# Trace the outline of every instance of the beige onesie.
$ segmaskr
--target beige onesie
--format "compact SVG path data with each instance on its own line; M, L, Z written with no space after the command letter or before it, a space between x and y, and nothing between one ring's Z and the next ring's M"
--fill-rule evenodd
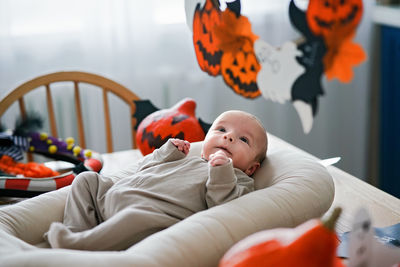
M56 247L89 250L120 250L125 249L154 233L166 228L197 212L226 202L239 197L254 190L254 183L253 179L240 170L233 167L232 161L224 165L213 167L200 157L187 157L173 145L170 140L160 148L146 156L139 162L137 170L127 177L115 183L109 178L93 172L85 172L78 175L74 181L66 203L63 223L53 223L45 236L52 247Z

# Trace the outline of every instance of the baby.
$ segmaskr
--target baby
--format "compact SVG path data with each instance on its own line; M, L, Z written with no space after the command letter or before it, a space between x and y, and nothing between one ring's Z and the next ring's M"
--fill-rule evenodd
M87 250L123 250L152 234L164 229L182 220L195 213L237 198L254 190L254 182L252 176L266 156L267 144L267 137L265 129L256 117L243 111L228 111L221 114L214 122L208 132L203 143L200 157L186 157L190 148L190 142L172 138L160 148L143 158L137 165L137 169L127 177L115 183L109 178L93 172L84 172L77 176L73 182L66 203L63 224L56 222L52 223L45 237L53 248L65 248Z

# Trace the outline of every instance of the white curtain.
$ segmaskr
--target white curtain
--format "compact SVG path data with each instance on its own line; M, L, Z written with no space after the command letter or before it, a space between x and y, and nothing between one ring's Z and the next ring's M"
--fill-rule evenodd
M341 156L342 160L338 166L356 176L365 179L367 162L369 118L370 60L355 69L354 80L349 84L323 81L326 95L320 98L319 112L315 118L313 128L308 135L304 134L297 113L290 103L282 105L260 97L255 100L248 100L236 94L226 86L220 77L214 78L201 71L197 64L194 52L191 33L185 22L184 0L48 0L0 0L0 97L4 96L9 90L34 77L55 71L76 70L91 72L106 76L128 87L143 99L149 99L159 108L169 107L185 97L195 98L197 105L197 116L209 123L221 112L228 109L242 109L255 114L263 121L268 131L321 158ZM288 40L298 39L299 35L290 24L288 14L289 1L263 0L242 0L242 13L250 19L254 32L262 39L278 47ZM375 53L371 48L372 24L370 18L372 1L364 1L365 10L363 19L357 34L356 41L362 44L368 54ZM122 140L128 124L113 116L113 126L118 129L114 142L117 150L130 148L130 144ZM97 123L92 121L93 129L86 133L89 139L88 147L100 143L100 152L105 152L105 145L95 129ZM65 137L76 132L69 119L62 122L60 135ZM10 111L2 120L11 126L15 119ZM40 109L40 100L27 105L32 109ZM63 113L64 101L58 101L59 109ZM296 1L300 6L308 1ZM112 109L118 109L118 104L113 104Z

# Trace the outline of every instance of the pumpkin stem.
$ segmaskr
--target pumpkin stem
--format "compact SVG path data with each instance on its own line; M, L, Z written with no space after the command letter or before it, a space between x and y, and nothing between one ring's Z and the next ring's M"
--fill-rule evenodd
M327 219L322 221L322 225L328 229L332 231L336 230L335 229L335 225L342 211L342 208L340 207L336 207L331 214Z

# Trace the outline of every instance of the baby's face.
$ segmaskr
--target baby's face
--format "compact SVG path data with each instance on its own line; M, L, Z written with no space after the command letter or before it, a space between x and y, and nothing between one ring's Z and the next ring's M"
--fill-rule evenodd
M265 132L262 126L258 123L259 122L247 114L239 111L231 111L224 113L217 118L209 130L203 143L202 152L202 157L208 160L210 155L220 151L226 154L226 156L232 159L233 166L242 170L248 175L252 175L254 171L258 168L260 164L256 159L256 157L261 150L266 141Z

